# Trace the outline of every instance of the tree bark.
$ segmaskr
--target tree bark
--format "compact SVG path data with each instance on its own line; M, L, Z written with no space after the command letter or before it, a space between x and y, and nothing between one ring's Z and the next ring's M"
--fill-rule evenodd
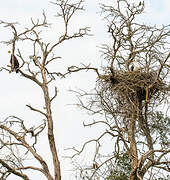
M48 136L49 144L53 160L54 170L54 172L55 180L61 180L60 163L58 157L57 151L56 148L54 135L53 130L53 123L51 107L51 102L49 94L48 86L48 82L46 76L46 72L44 67L42 67L42 74L43 84L42 88L43 88L45 104L47 117L48 127Z
M136 112L133 112L132 116L129 122L128 138L130 143L130 152L131 166L131 170L132 168L130 175L130 180L137 180L136 171L138 164L138 156L136 142L135 138L136 124Z

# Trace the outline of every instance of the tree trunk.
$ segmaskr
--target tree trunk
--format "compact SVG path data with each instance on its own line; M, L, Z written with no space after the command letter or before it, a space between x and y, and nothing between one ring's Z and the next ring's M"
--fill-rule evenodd
M46 76L45 68L42 68L43 87L43 88L45 103L47 117L48 127L48 138L51 152L53 160L54 172L55 180L61 180L60 163L59 161L57 152L56 147L54 135L53 130L53 123L51 107L51 102L49 94L48 86L48 82Z
M137 149L135 137L136 125L136 112L133 112L132 116L129 122L128 138L130 143L130 150L131 166L131 170L132 168L130 175L130 180L137 180L136 171L138 163L138 158Z

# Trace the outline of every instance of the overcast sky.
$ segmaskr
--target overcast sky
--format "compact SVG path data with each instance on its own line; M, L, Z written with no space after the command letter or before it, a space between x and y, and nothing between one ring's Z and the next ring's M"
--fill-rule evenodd
M85 113L68 104L75 104L74 94L67 90L79 88L86 90L93 88L96 76L93 72L88 73L83 73L75 74L63 80L57 80L55 85L57 86L59 91L58 96L53 104L53 109L55 128L55 134L57 146L61 157L64 149L72 146L76 146L80 147L85 141L100 134L101 130L95 131L89 128L84 128L82 123L89 118ZM72 40L57 49L55 53L59 56L62 56L62 60L57 64L56 71L62 70L63 71L65 67L73 64L78 65L82 62L86 64L90 63L99 67L101 64L101 59L98 47L101 43L106 43L108 38L106 24L102 21L102 17L100 16L98 3L111 2L108 0L86 0L85 7L86 11L77 14L71 28L76 29L77 27L90 26L92 31L93 36L82 38L84 39ZM9 74L6 72L1 72L0 75L1 86L0 91L0 119L1 121L6 117L10 115L15 115L25 120L28 124L33 120L38 121L40 117L38 114L29 111L25 105L30 104L36 107L42 106L42 93L38 87L28 80L26 80L18 74L13 73ZM45 10L48 19L51 24L58 20L54 16L56 12L56 8L54 5L50 4L48 0L6 0L1 2L0 11L0 20L11 22L18 22L22 25L30 27L30 17L37 18L42 17L42 11ZM153 24L170 24L170 0L145 0L146 7L145 14L139 21ZM0 43L0 52L1 56L0 61L0 66L8 66L10 55L6 52L12 47ZM60 156L63 180L74 180L73 176L70 175L70 167L67 161L63 161ZM55 40L56 32L61 30L60 24L57 24L56 29L51 29L44 34L45 37L48 41ZM11 32L1 26L0 27L0 41L11 39ZM45 141L41 142L42 153L48 160L48 152L43 149L46 147ZM29 56L29 47L22 45L25 58ZM37 179L32 175L33 179ZM45 178L41 177L40 179L42 180Z

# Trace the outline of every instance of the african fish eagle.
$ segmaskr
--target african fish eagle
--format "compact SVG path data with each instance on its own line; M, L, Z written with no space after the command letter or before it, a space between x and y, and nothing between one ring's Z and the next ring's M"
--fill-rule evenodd
M19 70L19 63L15 55L13 54L11 54L10 62L11 64L11 73L12 71L13 73L14 69L17 74ZM10 53L10 51L7 52Z

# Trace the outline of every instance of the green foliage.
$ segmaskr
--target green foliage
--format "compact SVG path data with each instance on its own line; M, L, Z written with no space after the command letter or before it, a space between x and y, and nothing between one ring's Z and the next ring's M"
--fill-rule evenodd
M110 175L105 179L108 180L128 180L129 178L129 176L131 168L131 163L128 155L126 152L120 155L118 154L115 155L116 159L114 167L115 168L111 170Z
M166 116L166 118L162 112L156 111L158 112L153 113L152 115L152 119L150 123L150 128L153 134L156 134L157 137L159 137L159 142L162 146L167 147L169 146L170 142L170 118Z

